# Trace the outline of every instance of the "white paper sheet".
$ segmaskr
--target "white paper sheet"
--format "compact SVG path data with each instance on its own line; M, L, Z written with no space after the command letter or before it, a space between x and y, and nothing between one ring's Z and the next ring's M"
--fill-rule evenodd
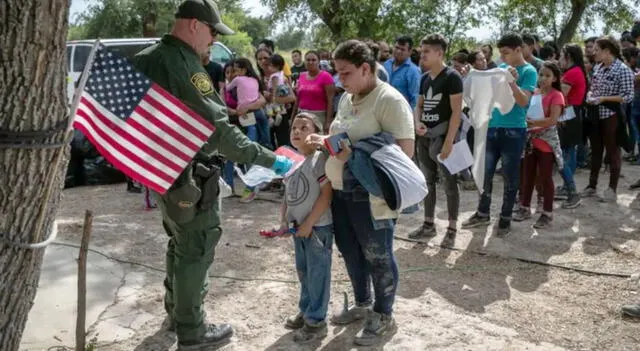
M531 97L530 104L526 116L526 118L533 121L538 120L542 120L545 118L543 106L542 101L542 95L538 94Z
M562 122L571 120L575 118L576 117L575 112L573 106L566 106L563 113L558 120L558 122Z
M474 159L466 140L461 140L453 145L452 150L449 156L444 160L441 159L439 153L437 156L438 161L442 163L449 171L452 175L458 173L463 170L467 169L473 165Z

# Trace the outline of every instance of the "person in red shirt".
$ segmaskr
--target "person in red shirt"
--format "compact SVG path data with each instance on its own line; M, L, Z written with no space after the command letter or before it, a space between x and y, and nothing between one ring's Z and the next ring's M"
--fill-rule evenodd
M566 106L564 116L557 126L564 160L564 167L560 172L565 183L556 189L555 199L565 200L562 205L563 208L577 208L580 204L580 197L576 191L574 176L577 166L577 148L583 141L583 105L587 90L587 77L582 50L578 45L570 44L564 46L561 52L560 64L564 71L561 82L562 91L566 98Z

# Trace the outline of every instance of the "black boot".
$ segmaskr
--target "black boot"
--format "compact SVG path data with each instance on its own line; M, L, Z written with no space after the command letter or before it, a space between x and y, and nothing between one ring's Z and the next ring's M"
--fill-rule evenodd
M183 341L179 341L178 346L178 351L193 351L208 350L209 347L218 346L228 343L233 334L233 328L228 324L217 325L210 324L207 325L205 334L197 340Z

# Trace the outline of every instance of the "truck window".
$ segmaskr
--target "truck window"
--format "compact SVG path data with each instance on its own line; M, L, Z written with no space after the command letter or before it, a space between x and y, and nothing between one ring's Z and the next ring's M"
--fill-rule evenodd
M73 60L73 64L72 71L81 73L83 70L91 50L92 46L84 45L77 45L75 49Z
M132 59L135 54L154 44L150 42L149 43L133 44L122 44L108 45L107 48L114 53L118 54L120 56L128 59Z

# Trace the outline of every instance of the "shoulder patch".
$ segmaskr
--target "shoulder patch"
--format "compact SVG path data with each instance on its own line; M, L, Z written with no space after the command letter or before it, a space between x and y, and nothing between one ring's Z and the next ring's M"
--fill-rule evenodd
M192 83L201 94L206 95L213 93L213 86L209 77L205 72L199 72L194 74L191 78Z

